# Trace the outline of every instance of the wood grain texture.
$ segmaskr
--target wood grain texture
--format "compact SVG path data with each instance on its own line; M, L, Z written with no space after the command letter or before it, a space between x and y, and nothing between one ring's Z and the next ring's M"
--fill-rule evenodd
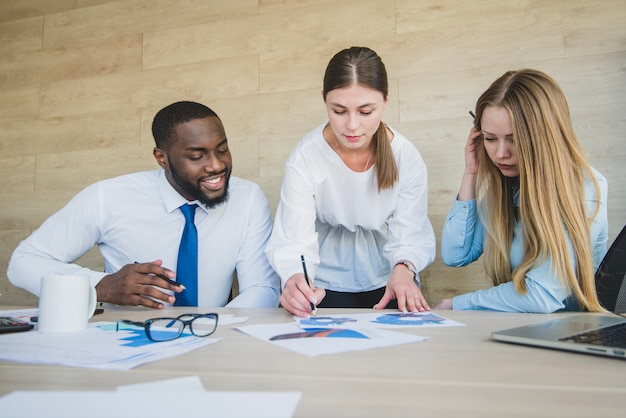
M94 113L47 118L34 117L9 119L2 122L3 128L0 132L0 145L3 157L11 157L44 155L51 153L68 152L82 150L90 151L117 147L121 145L139 145L139 110L134 108L129 110L117 110L109 112Z
M24 19L0 23L0 45L2 45L2 56L6 53L12 52L31 51L41 49L43 36L43 17L33 17Z
M623 365L620 360L495 342L491 337L492 332L566 317L573 314L521 314L468 311L437 311L444 316L467 326L455 327L405 327L397 332L425 337L427 341L303 358L300 354L260 339L251 337L238 329L242 325L221 323L214 335L220 341L171 358L149 363L129 371L36 365L6 361L0 362L0 397L15 391L116 391L119 387L194 376L207 391L262 392L297 392L302 394L293 413L293 418L312 417L396 418L430 416L475 418L494 417L587 417L622 418L626 405L626 390L623 386ZM282 309L249 309L215 308L221 319L231 316L248 318L244 326L293 323L293 318ZM144 309L106 307L103 314L92 318L91 323L103 321L113 323L121 319L143 321L151 315ZM371 313L371 310L322 309L317 313L321 316ZM160 315L172 318L183 313L182 309L166 308ZM98 405L98 411L115 415L106 405ZM203 409L217 410L216 406L207 404ZM0 304L0 309L11 308Z
M41 105L40 114L45 117L49 117L124 109L135 109L148 106L164 106L176 100L191 100L207 102L218 98L249 95L258 93L258 56L251 55L214 61L210 66L205 63L185 65L169 68L154 69L128 74L111 74L98 77L82 78L46 84L41 87Z
M21 0L17 1L11 0L0 0L1 7L0 22L8 21L12 21L59 12L71 10L100 4L110 2L110 0Z
M8 284L5 267L15 246L82 188L100 179L157 167L152 154L154 144L150 127L156 111L177 100L197 100L214 109L224 122L234 160L234 174L257 182L267 195L273 215L278 204L285 160L301 136L327 119L320 92L324 68L334 53L352 45L370 46L381 55L389 73L390 102L383 119L410 139L420 151L429 169L429 214L439 241L445 217L457 192L464 166L463 147L472 122L468 113L485 87L507 70L528 67L546 71L561 85L568 99L576 131L592 164L608 178L610 240L626 222L625 141L626 113L626 3L622 0L540 0L459 2L455 0L211 0L0 0L0 197L0 303L37 303L34 297ZM465 268L445 267L439 258L420 275L428 302L437 303L441 298L489 286L479 261ZM78 262L102 269L98 251L93 249Z
M135 34L110 39L106 41L94 42L89 45L69 48L65 47L39 49L25 52L19 51L0 55L0 73L2 77L0 81L0 87L9 86L27 85L35 83L43 83L109 74L139 72L141 67L142 38L140 34Z
M73 45L84 43L89 43L95 40L116 36L160 30L166 30L171 27L183 29L187 26L196 23L213 22L223 20L236 20L251 14L258 14L258 7L257 0L217 1L195 0L119 0L106 2L92 7L82 7L46 15L44 41L46 46Z

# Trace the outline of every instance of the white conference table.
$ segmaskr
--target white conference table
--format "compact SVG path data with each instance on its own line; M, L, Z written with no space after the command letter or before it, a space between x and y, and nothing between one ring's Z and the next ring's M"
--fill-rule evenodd
M411 417L426 416L449 417L626 417L626 361L616 359L494 342L489 336L496 330L545 321L567 314L523 314L480 312L434 311L443 316L463 323L468 326L396 330L430 337L426 341L374 349L321 356L311 358L249 336L231 328L242 325L291 322L293 318L281 309L227 309L167 308L162 313L141 308L107 307L104 314L93 317L91 321L115 321L122 318L140 320L162 315L173 316L187 312L214 312L249 317L244 324L220 325L214 335L222 340L176 357L143 365L128 371L101 370L4 362L0 362L0 396L15 390L115 390L117 386L188 376L199 376L206 389L212 391L302 391L302 396L295 413L295 417ZM320 309L319 314L372 312L368 310Z

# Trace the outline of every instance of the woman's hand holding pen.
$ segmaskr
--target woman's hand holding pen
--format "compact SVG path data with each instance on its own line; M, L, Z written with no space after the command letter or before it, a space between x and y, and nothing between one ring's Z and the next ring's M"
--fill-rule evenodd
M312 314L311 304L316 305L325 297L325 290L320 288L311 287L307 282L303 273L297 273L288 279L282 292L280 298L280 305L292 314L301 317L308 317Z
M158 302L174 303L175 297L158 289L158 288L167 289L177 293L183 291L184 287L175 284L171 281L175 276L175 272L162 267L162 260L156 260L152 262L128 264L115 273L103 277L96 287L98 301L112 303L120 305L139 305L155 309L162 309L165 304Z
M431 310L415 281L413 272L398 264L392 271L386 286L385 292L379 303L373 306L374 309L384 309L391 300L396 299L399 310L403 312L422 312Z
M475 198L476 177L478 170L478 157L477 159L478 142L482 134L480 131L473 127L472 126L465 148L465 169L461 186L458 196L458 200L463 201L471 200Z
M472 175L476 175L478 171L477 146L477 141L483 133L472 126L465 148L465 173Z

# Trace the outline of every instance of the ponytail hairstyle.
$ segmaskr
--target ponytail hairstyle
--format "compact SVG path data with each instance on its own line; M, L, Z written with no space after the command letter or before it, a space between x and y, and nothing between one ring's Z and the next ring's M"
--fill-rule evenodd
M388 82L386 69L380 57L371 49L364 47L352 47L343 50L334 55L326 68L323 84L323 95L324 101L331 90L347 87L356 84L382 92L385 101L388 96ZM381 121L377 130L371 139L374 151L377 182L379 191L391 188L399 178L398 170L384 123Z

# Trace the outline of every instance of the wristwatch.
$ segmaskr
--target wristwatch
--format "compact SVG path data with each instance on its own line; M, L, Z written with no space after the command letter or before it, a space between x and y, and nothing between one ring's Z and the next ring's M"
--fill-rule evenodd
M413 273L414 277L414 280L417 276L417 272L415 268L411 262L407 260L401 260L397 262L394 267L398 265L404 265L407 269Z

